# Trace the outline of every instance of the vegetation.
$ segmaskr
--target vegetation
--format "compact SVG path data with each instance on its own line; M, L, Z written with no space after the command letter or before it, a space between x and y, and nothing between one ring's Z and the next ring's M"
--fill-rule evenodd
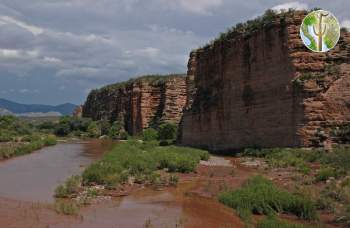
M297 224L293 224L279 219L274 216L269 216L264 219L258 222L257 227L258 228L306 228L308 227L303 225Z
M164 123L159 126L159 140L176 140L177 128L176 124L170 123Z
M292 213L303 219L314 220L318 218L315 205L312 201L300 195L293 194L275 187L272 182L260 176L255 176L248 180L239 190L224 192L219 195L219 201L224 204L237 210L239 216L249 222L252 213L269 215L277 213Z
M148 129L143 130L143 140L146 141L153 141L158 139L158 131L152 128L148 128Z
M56 201L54 207L55 205L55 211L60 214L69 215L77 215L79 211L79 207L76 203L69 201L63 201L59 200L61 201Z
M250 37L253 33L261 29L268 28L272 26L273 26L274 20L275 22L278 18L281 22L281 24L285 23L285 17L286 17L294 12L293 8L280 13L279 14L274 11L269 9L263 15L252 20L248 20L247 22L243 23L239 23L232 27L228 29L225 33L221 33L219 37L216 39L207 44L203 47L201 48L205 49L209 48L215 44L226 40L231 40L241 36L245 38L246 38Z
M60 198L67 198L73 194L77 194L78 193L81 186L81 177L79 176L72 176L63 184L58 186L55 190L55 197Z
M350 123L346 123L346 124L340 126L334 129L332 133L333 133L333 136L335 136L339 142L340 141L341 143L345 143L349 144L350 142Z
M104 155L104 157L99 161L89 166L83 173L83 185L89 185L98 184L105 185L109 187L115 187L127 181L131 176L141 183L150 183L157 178L155 171L162 169L166 169L170 172L193 172L200 160L209 158L208 152L201 150L189 148L185 148L173 146L163 147L158 146L158 142L148 142L128 141L119 144L111 151ZM174 176L171 181L175 182Z
M285 148L263 149L247 149L240 155L245 156L260 157L266 159L266 161L270 167L284 168L282 167L295 167L302 171L309 168L309 163L313 162L317 162L321 163L325 167L329 167L332 169L336 169L338 174L335 176L344 175L350 170L350 146L338 146L333 149L332 153L328 153L321 149L312 149L308 150L297 148ZM329 174L329 169L321 172L328 172Z
M185 75L179 74L171 74L167 75L146 75L139 77L130 79L130 80L123 82L121 82L106 86L98 90L94 90L91 92L96 93L100 91L104 91L107 90L107 91L119 89L124 87L129 86L133 83L144 82L148 82L152 85L159 85L164 83L164 82L173 78L183 77Z

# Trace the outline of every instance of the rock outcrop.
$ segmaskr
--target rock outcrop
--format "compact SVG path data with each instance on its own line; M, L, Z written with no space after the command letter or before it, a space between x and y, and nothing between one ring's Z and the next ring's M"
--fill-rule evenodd
M192 52L189 60L187 80L187 91L188 95L184 113L180 128L179 141L182 145L187 145L208 148L214 150L224 150L239 149L249 147L295 147L322 146L334 140L332 133L334 128L350 121L350 34L343 30L338 45L332 50L326 53L315 53L308 50L303 44L299 34L299 29L306 12L296 11L275 15L270 12L260 19L252 21L245 25L240 25L211 44Z
M129 134L133 135L141 133L143 129L150 127L155 127L164 122L171 122L178 124L182 116L183 108L186 102L186 78L182 75L171 75L169 76L147 76L121 83L110 85L97 90L93 90L89 95L83 107L83 117L89 117L95 120L107 120L111 122L118 121L122 123Z

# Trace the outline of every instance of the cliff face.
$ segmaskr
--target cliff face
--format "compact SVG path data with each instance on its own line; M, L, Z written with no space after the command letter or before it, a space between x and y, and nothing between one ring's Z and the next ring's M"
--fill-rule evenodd
M89 117L95 120L108 120L112 122L119 121L124 124L126 132L133 135L141 133L143 129L156 126L164 122L172 122L178 124L181 118L183 108L186 102L186 78L180 75L174 75L170 76L149 76L143 77L123 83L119 83L102 88L98 90L93 90L89 95L83 107L83 117Z
M188 96L184 113L180 128L179 140L183 145L200 146L215 150L224 150L258 146L263 147L280 147L319 146L331 141L333 128L350 121L350 37L348 33L342 33L339 43L333 50L327 53L313 53L304 46L299 36L300 25L306 14L305 12L294 12L276 16L267 24L249 32L241 33L232 37L228 36L190 54L187 79L188 85Z

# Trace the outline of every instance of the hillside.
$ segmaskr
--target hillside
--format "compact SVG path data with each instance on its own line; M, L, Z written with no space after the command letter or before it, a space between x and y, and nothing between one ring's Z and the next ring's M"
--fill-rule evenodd
M36 113L55 113L53 112L59 113L62 115L71 115L77 106L73 104L67 103L55 106L48 105L34 104L22 104L18 103L8 100L0 98L0 108L5 109L10 112L15 114Z

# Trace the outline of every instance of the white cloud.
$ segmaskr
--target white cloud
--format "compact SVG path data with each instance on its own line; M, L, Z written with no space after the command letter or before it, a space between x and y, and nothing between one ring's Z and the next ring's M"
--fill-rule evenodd
M30 32L34 35L39 35L43 33L44 31L44 29L36 26L30 25L26 23L11 17L7 16L0 16L0 24L14 24Z
M170 9L179 9L184 10L191 13L198 14L206 15L210 15L212 14L212 10L219 7L223 4L223 0L171 0L173 1L165 0L157 0L154 2L159 2L164 7Z
M4 49L0 49L0 57L7 58L16 58L20 57L20 54L18 50Z
M158 48L150 47L145 47L147 48L138 49L130 51L131 50L126 51L126 54L131 57L134 56L144 57L155 58L160 54L160 50Z
M57 63L62 62L62 60L57 58L51 57L44 57L44 59L43 60L47 62L53 63Z
M100 70L96 68L88 67L75 67L77 68L65 69L61 70L57 72L57 76L60 77L68 77L66 78L73 77L86 78L99 76L98 75L98 74Z
M308 4L299 2L298 1L294 1L292 2L285 3L283 4L277 5L271 8L272 9L276 11L287 10L291 8L293 9L300 10L308 9Z
M190 12L201 14L210 14L211 10L214 8L221 6L223 2L223 0L179 0L180 5L186 10Z
M341 24L341 26L346 28L350 29L350 20L348 19L344 20Z
M0 49L0 57L7 59L36 59L38 58L40 53L39 51L35 49L31 50L25 50L7 49Z

